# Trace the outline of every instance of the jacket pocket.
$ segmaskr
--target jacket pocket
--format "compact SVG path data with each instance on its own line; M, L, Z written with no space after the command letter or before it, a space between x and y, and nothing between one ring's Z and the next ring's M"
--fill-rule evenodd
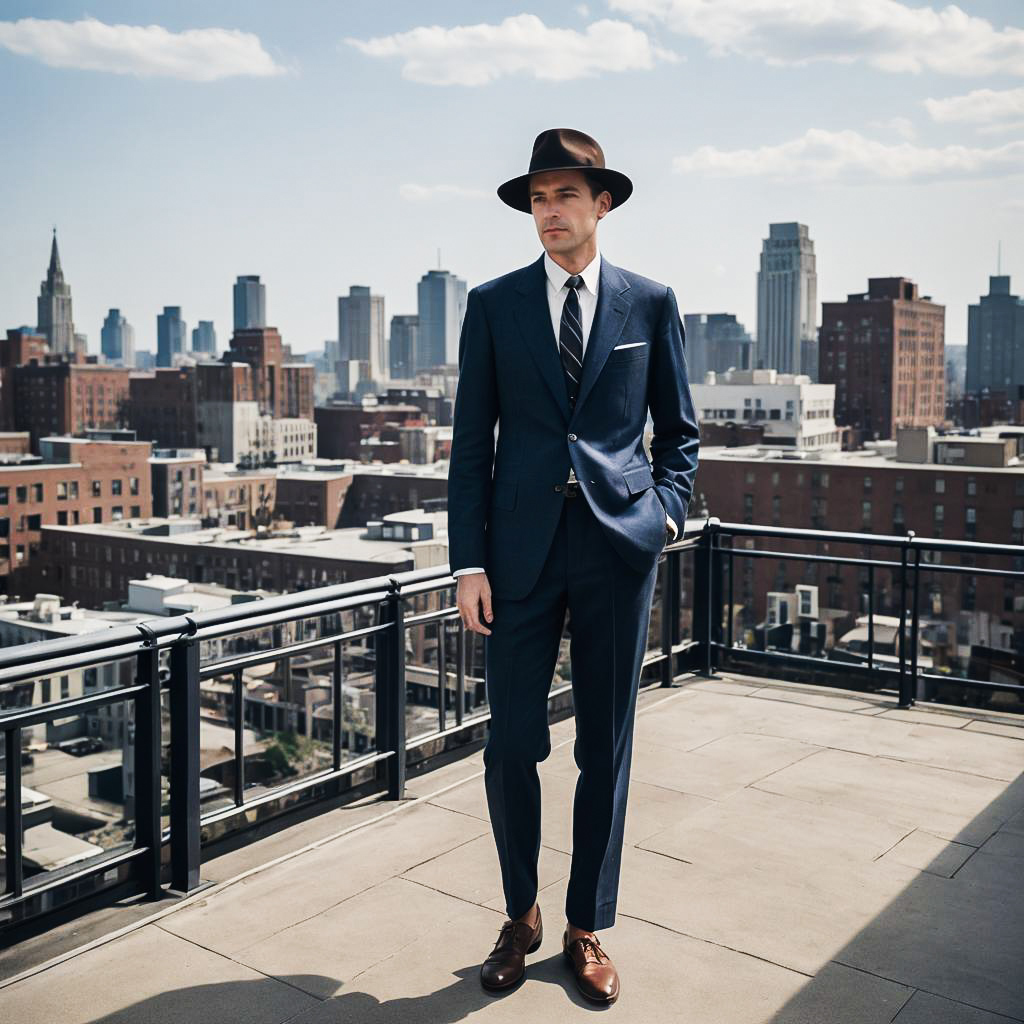
M646 489L654 484L653 474L650 465L644 465L629 470L623 471L622 475L628 491L631 494L639 493Z

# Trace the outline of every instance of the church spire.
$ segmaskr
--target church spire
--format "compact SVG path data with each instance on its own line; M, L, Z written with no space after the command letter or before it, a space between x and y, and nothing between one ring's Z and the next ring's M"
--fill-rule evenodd
M61 269L56 234L56 227L54 227L52 240L50 261L48 271L51 276L61 273Z

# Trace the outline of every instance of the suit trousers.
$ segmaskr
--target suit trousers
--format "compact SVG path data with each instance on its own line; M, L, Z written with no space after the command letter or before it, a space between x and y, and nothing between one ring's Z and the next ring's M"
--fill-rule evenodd
M485 786L492 829L497 849L508 917L518 918L533 906L538 892L537 864L541 843L541 789L537 765L551 753L548 700L567 612L575 728L574 758L579 770L573 804L573 847L565 910L569 922L590 931L610 927L615 919L632 747L633 724L642 659L646 649L657 562L645 573L633 569L614 551L581 491L576 496L566 497L552 544L533 590L521 600L492 598L491 635L485 635L485 680L491 715L490 732L483 752Z

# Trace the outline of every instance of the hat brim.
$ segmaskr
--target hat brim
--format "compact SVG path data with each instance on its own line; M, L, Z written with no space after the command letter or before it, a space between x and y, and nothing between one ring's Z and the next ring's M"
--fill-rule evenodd
M574 170L585 171L599 178L612 196L612 209L619 207L629 198L633 190L633 183L625 174L608 168L592 167L582 167L577 164L561 167L546 168L520 175L505 182L497 188L497 194L502 201L512 208L525 213L532 213L529 191L529 180L532 175L551 171Z

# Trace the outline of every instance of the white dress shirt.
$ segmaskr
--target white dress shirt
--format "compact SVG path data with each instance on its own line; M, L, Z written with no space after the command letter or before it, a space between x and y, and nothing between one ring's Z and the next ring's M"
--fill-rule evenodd
M559 339L563 307L569 291L567 283L571 273L563 268L545 250L544 261L548 306L560 362L561 358ZM601 256L599 249L592 260L580 273L582 284L577 290L580 306L582 329L582 344L584 357L596 310L599 284ZM469 567L454 571L452 576L485 571L481 567ZM666 519L672 531L672 540L676 537L678 530L674 521L666 512ZM574 470L570 469L570 479L575 480Z

